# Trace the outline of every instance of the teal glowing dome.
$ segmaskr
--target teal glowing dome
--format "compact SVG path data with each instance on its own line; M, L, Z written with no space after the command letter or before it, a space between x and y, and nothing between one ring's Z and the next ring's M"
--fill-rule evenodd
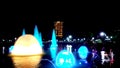
M59 68L70 68L74 66L75 64L75 60L74 55L66 50L63 50L59 52L56 58L56 66Z
M79 57L82 59L86 59L88 55L88 51L89 52L86 46L82 45L84 46L81 46L78 50Z

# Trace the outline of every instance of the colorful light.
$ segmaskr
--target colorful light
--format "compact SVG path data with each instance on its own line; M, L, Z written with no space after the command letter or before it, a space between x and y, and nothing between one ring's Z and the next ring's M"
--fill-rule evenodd
M23 29L22 35L23 35L27 34L25 33L25 29Z
M59 52L56 58L56 66L59 68L70 68L74 66L76 61L75 62L75 58L73 54L66 50L63 50Z
M52 34L52 39L50 49L51 56L53 61L55 60L57 53L57 48L58 44L57 46L56 36L54 28Z
M88 54L88 50L86 46L82 45L84 46L81 46L78 50L79 55L81 59L86 59Z
M18 38L13 47L12 45L9 49L10 50L10 54L9 57L10 55L14 64L15 68L36 68L41 60L43 53L42 47L40 45L38 41L34 36L30 34L25 34L27 35L23 35Z
M43 54L43 52L41 46L40 47L39 43L33 35L27 34L26 35L20 36L16 42L15 42L14 46L12 46L9 48L11 56L12 55L32 55L39 54Z
M39 33L37 25L35 25L34 32L34 36L38 41L41 47L43 47L42 41L42 37L41 33Z

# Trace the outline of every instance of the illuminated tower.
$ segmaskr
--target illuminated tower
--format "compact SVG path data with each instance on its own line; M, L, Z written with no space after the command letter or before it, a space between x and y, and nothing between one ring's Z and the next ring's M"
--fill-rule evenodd
M57 38L62 38L63 36L63 22L61 21L56 21L54 24L55 29Z

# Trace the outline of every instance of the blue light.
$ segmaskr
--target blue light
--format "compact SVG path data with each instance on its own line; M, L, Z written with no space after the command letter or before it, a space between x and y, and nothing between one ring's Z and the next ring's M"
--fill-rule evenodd
M43 47L42 40L41 32L40 35L37 27L37 25L35 25L34 32L34 36L38 41L41 47Z
M75 58L73 54L66 50L63 50L59 52L56 58L56 66L59 68L72 68L75 64Z
M53 46L54 44L56 46L57 43L56 38L56 34L54 29L53 28L52 37L52 41L51 41Z
M81 61L79 64L81 65Z
M27 34L25 33L25 29L23 29L22 35L23 35Z
M43 47L42 36L41 31L39 34L40 37L39 40L40 45Z
M12 50L13 50L14 46L12 46L14 45L10 46L9 50L10 54Z
M52 39L50 49L51 56L53 61L55 60L57 53L57 48L58 44L57 46L56 36L54 28L52 34Z
M55 46L50 46L50 51L52 60L54 61L56 57L57 53L57 47Z
M79 55L81 59L86 59L88 54L88 50L86 46L81 46L78 50Z
M51 61L48 59L41 59L41 60L40 64L38 68L56 68L55 64Z

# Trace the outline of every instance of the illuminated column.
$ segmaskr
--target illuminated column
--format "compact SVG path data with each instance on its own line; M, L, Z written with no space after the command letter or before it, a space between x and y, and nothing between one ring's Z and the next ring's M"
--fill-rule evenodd
M101 57L102 61L101 64L103 64L105 60L105 51L101 51Z
M3 46L2 50L3 48L3 55L5 53L4 50L5 52L5 47Z
M71 54L72 50L72 46L71 45L67 45L67 52L68 50Z
M72 46L71 45L69 46L70 52L71 54L72 51Z
M100 64L104 64L104 62L109 62L110 60L107 53L104 52L106 51L101 51L101 55L102 63Z

